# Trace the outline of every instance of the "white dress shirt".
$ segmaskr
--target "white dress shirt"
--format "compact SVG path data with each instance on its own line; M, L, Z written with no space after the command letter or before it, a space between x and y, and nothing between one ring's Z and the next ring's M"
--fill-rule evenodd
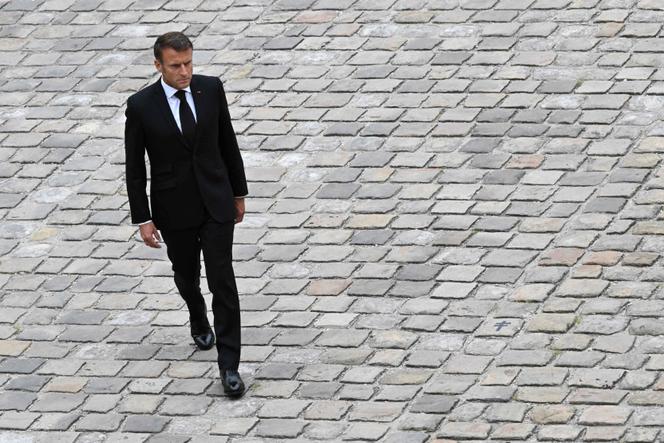
M165 92L166 97L173 116L180 131L182 130L180 119L180 115L179 111L180 101L174 94L179 90L165 83L162 76L161 80L161 84ZM193 114L195 121L197 121L196 109L190 87L189 85L188 87L184 89L187 102Z

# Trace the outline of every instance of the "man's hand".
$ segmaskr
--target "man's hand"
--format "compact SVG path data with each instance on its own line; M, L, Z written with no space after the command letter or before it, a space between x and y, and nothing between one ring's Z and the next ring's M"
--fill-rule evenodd
M242 222L245 212L245 199L243 198L236 198L234 199L235 207L235 223L238 223Z
M153 248L159 248L161 247L159 243L161 240L160 235L156 227L153 222L149 222L141 225L139 227L141 237L146 245Z

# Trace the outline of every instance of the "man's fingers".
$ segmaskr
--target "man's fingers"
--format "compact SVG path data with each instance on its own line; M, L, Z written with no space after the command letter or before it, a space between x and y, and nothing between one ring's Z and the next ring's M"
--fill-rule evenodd
M159 242L159 235L157 230L156 229L151 232L151 234L149 240L149 246L150 246L154 248L158 248L160 247Z
M159 248L161 247L157 240L153 237L153 238L146 240L145 244L150 247L155 248Z
M234 220L236 224L242 222L244 217L245 211L245 207L244 198L236 198L235 201L235 214L236 216Z
M159 248L161 247L159 243L161 240L160 234L152 222L140 226L140 234L144 244L150 247L155 248Z

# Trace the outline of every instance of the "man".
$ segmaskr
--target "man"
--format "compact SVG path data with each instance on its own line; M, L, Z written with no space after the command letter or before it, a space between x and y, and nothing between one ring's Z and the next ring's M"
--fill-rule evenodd
M160 248L160 229L173 268L175 283L189 310L191 336L199 349L209 349L215 344L215 336L208 322L206 305L200 291L200 254L202 249L209 289L212 294L212 306L221 380L225 393L230 396L241 396L245 388L238 371L241 341L239 300L232 265L232 248L234 224L242 221L245 210L244 197L248 193L243 164L233 129L222 83L218 78L193 74L192 56L193 46L190 40L181 32L170 32L158 37L154 45L155 67L161 74L161 79L133 95L127 100L125 133L126 177L132 223L139 225L141 238L149 247ZM151 184L149 208L146 190L145 151L150 159Z

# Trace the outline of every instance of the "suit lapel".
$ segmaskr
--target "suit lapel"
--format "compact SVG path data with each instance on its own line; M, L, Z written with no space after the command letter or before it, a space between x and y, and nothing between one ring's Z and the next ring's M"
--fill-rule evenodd
M154 85L154 93L153 95L155 100L156 106L160 111L164 120L174 130L182 144L185 146L185 149L190 149L174 118L167 100L165 92L161 84L161 80L158 80Z

